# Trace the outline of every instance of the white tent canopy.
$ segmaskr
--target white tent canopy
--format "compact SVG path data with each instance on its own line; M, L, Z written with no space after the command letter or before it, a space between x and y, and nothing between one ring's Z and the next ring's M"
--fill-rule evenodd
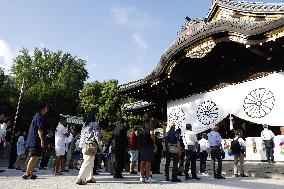
M277 73L274 73L264 77L241 83L232 85L216 90L194 95L178 100L168 102L167 109L168 123L173 122L185 132L185 126L188 122L193 126L193 130L198 133L206 130L223 120L228 115L232 114L242 119L259 124L267 124L271 126L284 126L284 72Z

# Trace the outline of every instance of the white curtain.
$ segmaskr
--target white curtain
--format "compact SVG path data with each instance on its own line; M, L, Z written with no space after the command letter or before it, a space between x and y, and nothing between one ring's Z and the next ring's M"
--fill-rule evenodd
M168 123L173 122L184 131L186 123L190 123L193 127L193 130L198 133L208 129L222 120L230 114L234 115L242 119L259 124L267 124L271 126L284 126L284 87L281 86L284 84L284 72L279 73L274 73L264 77L238 84L228 86L224 88L217 90L195 95L178 100L168 102L167 107Z

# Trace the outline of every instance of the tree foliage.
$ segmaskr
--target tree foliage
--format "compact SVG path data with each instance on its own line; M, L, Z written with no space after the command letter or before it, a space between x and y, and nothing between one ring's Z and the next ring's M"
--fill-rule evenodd
M116 122L123 117L127 120L132 124L137 121L138 117L128 115L124 112L122 106L131 100L118 94L116 90L118 84L118 80L110 80L101 82L95 81L90 83L86 83L83 89L81 90L80 95L81 104L82 112L86 113L87 112L93 109L97 110L99 114L99 118L100 122L104 129L108 130L112 130L115 126Z
M60 51L53 52L45 48L41 50L37 48L31 53L26 49L22 49L19 54L15 59L15 63L12 67L12 73L15 77L16 85L20 86L24 78L25 83L22 112L27 120L23 122L29 121L35 112L37 102L41 102L43 101L48 103L50 111L48 112L51 118L60 113L72 115L76 115L78 110L79 100L79 91L84 87L84 82L88 76L88 72L85 68L85 60L79 59L71 54Z
M1 69L1 66L0 69L0 107L5 110L6 114L12 116L14 116L15 111L18 97L19 97L19 90L17 89L15 85L14 78L8 75L6 75L4 74L4 70Z

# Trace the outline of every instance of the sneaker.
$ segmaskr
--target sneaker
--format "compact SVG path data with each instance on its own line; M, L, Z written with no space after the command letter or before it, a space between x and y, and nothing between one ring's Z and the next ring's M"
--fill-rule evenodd
M13 166L9 166L8 169L15 169L15 167Z
M142 183L145 183L145 179L142 177L141 176L139 181Z
M26 174L25 174L21 177L24 179L29 179L30 176Z
M76 182L76 184L81 185L85 185L88 184L81 179L78 179Z
M156 183L156 180L155 180L151 178L147 178L149 179L145 179L145 183Z
M239 175L238 174L234 174L234 177L239 177Z
M249 177L247 175L243 173L244 174L239 175L242 177Z
M96 181L93 177L92 179L86 181L86 183L96 183Z
M38 176L34 174L30 176L31 177L29 178L34 180L38 178Z
M181 182L181 180L177 178L173 178L172 180L171 178L171 182Z
M17 167L16 170L21 170L21 168L19 167Z
M166 181L170 181L169 177L166 177L165 179Z

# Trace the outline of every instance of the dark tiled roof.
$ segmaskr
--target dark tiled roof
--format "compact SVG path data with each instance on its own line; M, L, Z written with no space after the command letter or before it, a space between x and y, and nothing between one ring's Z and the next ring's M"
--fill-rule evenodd
M271 3L255 2L251 2L232 0L218 0L217 2L212 5L208 13L208 14L207 18L211 17L216 7L223 7L234 10L242 12L257 13L282 13L283 15L284 9L284 3Z
M156 67L151 74L144 78L133 82L118 86L118 91L120 92L129 90L145 84L150 80L154 79L162 73L173 55L196 42L213 35L224 32L236 32L236 33L248 36L252 36L260 34L267 32L284 25L284 17L273 20L256 22L237 19L236 18L215 20L213 21L207 22L204 20L199 20L188 27L183 28L179 34L177 40L169 46L162 55Z

